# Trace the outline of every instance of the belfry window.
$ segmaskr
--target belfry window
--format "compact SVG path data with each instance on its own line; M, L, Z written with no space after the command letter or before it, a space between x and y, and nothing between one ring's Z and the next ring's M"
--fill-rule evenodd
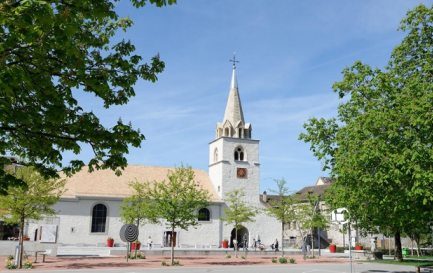
M198 211L198 221L210 221L210 212L207 208L203 208Z
M234 156L234 160L239 161L244 161L244 152L242 147L238 147L235 149Z
M104 204L98 204L93 207L92 214L92 220L91 231L92 233L105 232L106 230L107 209L107 208Z
M218 150L216 147L214 151L214 156L213 161L216 162L218 161Z

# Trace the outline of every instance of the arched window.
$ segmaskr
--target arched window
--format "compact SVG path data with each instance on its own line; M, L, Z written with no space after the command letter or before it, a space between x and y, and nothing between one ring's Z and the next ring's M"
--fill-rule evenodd
M234 160L239 161L244 161L244 152L242 147L238 147L235 149L234 156Z
M107 211L107 207L102 204L98 204L93 207L92 214L92 219L91 232L105 232L106 227Z
M217 162L218 160L218 150L219 149L215 148L214 153L214 159L213 157L214 162Z
M198 211L198 221L210 221L210 212L207 208L203 208Z

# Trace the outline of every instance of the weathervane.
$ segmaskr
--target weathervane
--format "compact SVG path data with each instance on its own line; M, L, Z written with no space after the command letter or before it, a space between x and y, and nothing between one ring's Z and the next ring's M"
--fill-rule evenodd
M236 57L234 52L233 55L233 59L228 60L233 63L233 67L235 70L236 66L236 63L238 63L240 62L236 60Z

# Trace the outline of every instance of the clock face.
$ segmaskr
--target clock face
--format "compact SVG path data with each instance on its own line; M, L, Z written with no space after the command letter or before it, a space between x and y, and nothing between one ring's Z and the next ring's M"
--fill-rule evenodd
M246 178L247 174L247 169L245 168L237 168L237 177L240 178Z

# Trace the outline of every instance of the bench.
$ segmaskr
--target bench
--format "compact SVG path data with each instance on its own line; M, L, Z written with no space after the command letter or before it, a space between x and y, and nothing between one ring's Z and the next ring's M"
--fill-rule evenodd
M51 249L47 250L45 250L35 251L35 258L34 263L37 263L38 255L38 254L42 255L42 262L45 263L46 254L47 255L51 254Z

